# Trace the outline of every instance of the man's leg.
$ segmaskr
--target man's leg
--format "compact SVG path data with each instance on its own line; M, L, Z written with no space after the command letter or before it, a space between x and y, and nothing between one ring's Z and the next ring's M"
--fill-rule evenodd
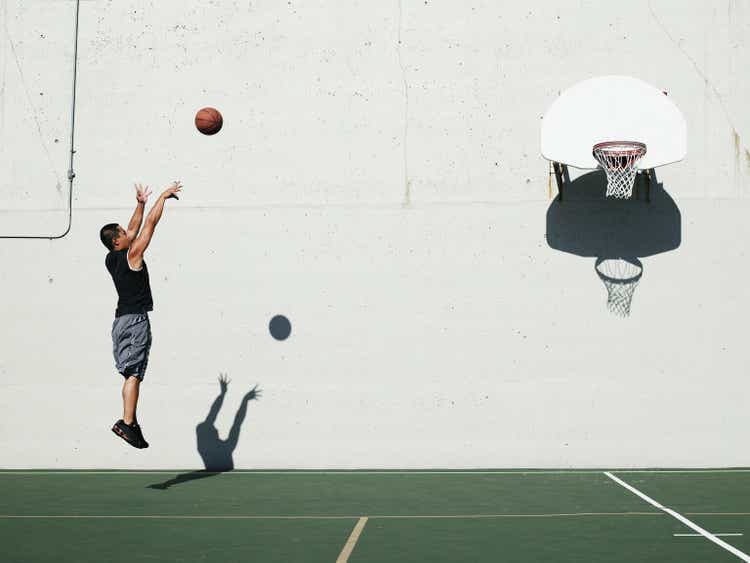
M130 376L125 379L122 390L123 406L123 420L126 424L131 425L137 421L136 414L136 410L139 393L140 379L135 376Z
M150 447L143 436L142 430L137 423L136 410L139 393L139 389L141 380L136 376L127 376L123 385L122 391L123 405L123 419L116 422L112 428L114 433L125 440L132 446L140 449Z

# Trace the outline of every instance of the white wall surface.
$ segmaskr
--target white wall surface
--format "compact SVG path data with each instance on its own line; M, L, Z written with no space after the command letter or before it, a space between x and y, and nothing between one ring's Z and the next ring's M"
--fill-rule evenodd
M233 461L242 468L750 466L746 435L749 394L746 329L749 308L747 240L750 236L750 75L750 5L743 1L634 0L627 11L600 1L468 2L336 2L83 0L81 4L73 227L61 241L0 239L0 468L202 468L194 433L218 392L219 371L233 379L216 427L225 437L244 392L257 383L264 394L250 404ZM559 92L583 78L610 73L633 75L667 91L688 119L688 158L657 172L678 213L677 248L640 257L645 268L627 319L606 310L606 292L594 269L594 258L553 249L545 239L551 205L548 163L539 154L540 117ZM65 228L75 1L1 0L0 235L61 233ZM140 180L158 190L179 177L186 187L180 202L170 201L147 256L155 302L153 349L138 414L152 448L136 452L114 437L108 427L121 416L120 377L114 370L109 333L116 299L97 232L107 222L127 223L134 202L132 183ZM192 121L197 108L214 105L225 115L224 129L212 138L196 133ZM280 343L269 336L268 321L277 313L292 320L292 337ZM622 203L623 218L660 213L658 192L650 212L642 200Z

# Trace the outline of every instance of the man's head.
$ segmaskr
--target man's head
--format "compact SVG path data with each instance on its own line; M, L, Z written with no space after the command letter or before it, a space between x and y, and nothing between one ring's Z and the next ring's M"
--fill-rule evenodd
M113 223L104 226L100 231L100 237L103 244L111 251L117 251L125 249L129 247L130 241L125 230L120 225Z

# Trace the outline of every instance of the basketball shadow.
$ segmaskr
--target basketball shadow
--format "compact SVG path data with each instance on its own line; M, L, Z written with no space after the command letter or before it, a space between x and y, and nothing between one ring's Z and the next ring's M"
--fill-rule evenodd
M629 199L606 198L606 176L602 169L582 175L566 185L564 202L556 198L548 209L546 219L546 237L548 245L553 249L579 256L596 258L595 265L596 273L604 283L608 294L607 307L614 313L626 318L630 313L631 299L643 272L643 264L638 259L674 250L681 245L681 214L676 204L652 171L650 204L645 201L645 179L639 175L636 180L633 197Z
M233 454L239 441L240 430L246 416L249 401L259 399L261 391L256 386L244 395L226 440L220 439L215 423L217 417L225 399L229 380L221 376L220 380L220 393L214 400L205 419L196 426L197 450L203 461L205 469L176 475L175 477L164 482L148 485L148 488L164 490L172 486L195 480L214 476L234 469Z

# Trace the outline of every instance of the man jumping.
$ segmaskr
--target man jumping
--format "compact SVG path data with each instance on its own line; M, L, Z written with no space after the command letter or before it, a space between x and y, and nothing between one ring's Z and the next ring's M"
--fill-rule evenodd
M182 190L181 182L175 182L162 193L150 211L141 230L145 204L151 192L139 184L135 185L137 206L126 230L116 223L106 224L100 231L101 242L110 250L104 262L113 279L118 295L118 302L112 329L113 352L117 370L125 379L122 390L123 406L123 418L115 422L112 431L132 446L138 448L147 448L148 444L144 438L141 427L137 424L136 411L140 384L145 375L151 344L151 333L148 312L153 310L153 302L150 287L148 270L143 256L153 236L155 228L161 217L166 199L172 198L179 199L176 194Z

